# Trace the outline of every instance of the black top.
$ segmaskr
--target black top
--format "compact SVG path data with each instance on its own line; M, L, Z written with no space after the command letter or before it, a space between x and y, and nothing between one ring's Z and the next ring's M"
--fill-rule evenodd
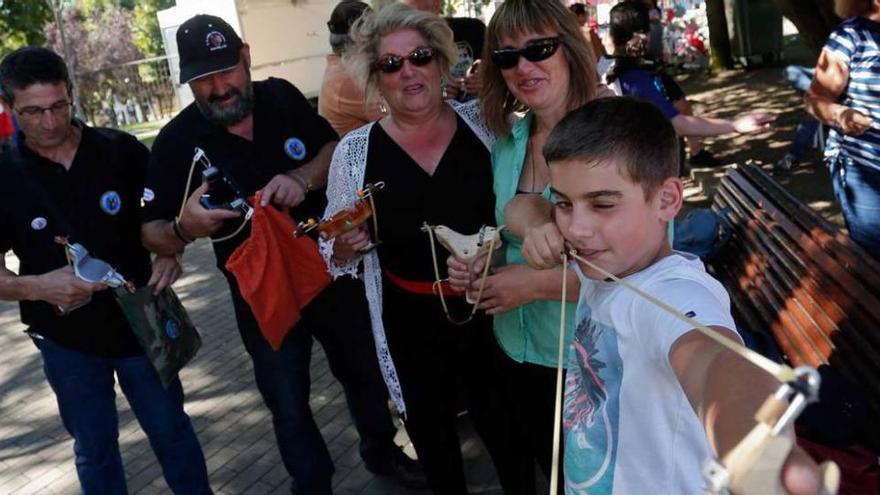
M434 275L429 240L426 233L421 230L423 221L433 225L445 225L462 234L468 235L476 233L482 225L494 225L494 194L489 152L461 118L457 116L457 130L433 174L429 175L377 124L371 129L364 183L385 182L385 188L376 193L375 200L378 217L380 243L378 253L382 267L405 279L417 281L434 281ZM441 276L445 276L447 251L437 243L436 247Z
M0 228L0 253L11 249L21 261L19 275L38 275L67 265L64 248L53 241L54 235L69 236L71 241L81 243L94 256L108 262L125 277L139 286L145 285L150 275L150 258L140 241L140 207L148 150L131 135L108 129L94 129L78 123L82 129L82 138L70 169L37 155L26 146L25 136L20 135L21 145L18 150L7 153L0 157ZM20 303L22 321L30 327L30 332L46 337L69 349L104 357L124 357L143 353L110 290L94 293L90 303L63 316L58 315L49 303L25 301Z
M162 129L152 147L152 155L147 172L144 211L144 222L159 219L171 220L178 214L184 195L184 190L196 146L203 149L214 166L220 169L239 186L243 194L249 197L268 183L274 176L299 167L313 159L326 143L337 140L338 136L326 120L319 116L298 89L285 80L272 78L254 83L255 96L253 141L249 141L207 121L193 102ZM304 202L292 210L291 214L297 220L304 220L308 217L320 218L326 203L324 190L315 190L308 193ZM218 266L223 270L227 259L239 244L248 237L250 230L247 226L235 237L225 242L213 243ZM187 196L201 184L203 167L197 164L192 170L191 184ZM222 236L240 225L241 220L235 219L214 236Z

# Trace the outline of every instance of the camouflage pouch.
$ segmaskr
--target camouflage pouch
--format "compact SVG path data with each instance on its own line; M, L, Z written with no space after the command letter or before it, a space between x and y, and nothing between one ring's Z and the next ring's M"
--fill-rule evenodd
M157 297L152 294L153 287L145 286L131 292L115 289L116 299L132 328L140 344L156 370L165 389L172 382L179 372L196 354L201 345L201 340L185 309L171 288L166 288Z

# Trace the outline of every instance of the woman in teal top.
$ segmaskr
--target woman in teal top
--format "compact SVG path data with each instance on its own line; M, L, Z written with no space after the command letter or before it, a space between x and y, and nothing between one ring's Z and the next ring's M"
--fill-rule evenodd
M516 194L537 194L549 198L549 172L541 150L549 131L571 110L584 104L596 95L598 78L591 52L571 13L556 0L508 0L501 4L488 25L486 54L483 58L482 109L488 125L498 137L492 151L496 219L499 225L511 222L503 216L505 206ZM559 329L562 268L535 270L526 265L520 253L523 240L504 231L506 265L494 271L487 281L480 307L494 315L494 329L498 347L494 360L513 403L514 429L510 434L519 438L520 451L511 453L522 465L524 493L534 493L534 464L536 460L549 479L551 466L553 418ZM576 279L569 280L571 300L576 296ZM575 303L569 303L567 321L572 323ZM450 262L450 276L465 268ZM573 330L568 324L566 343Z

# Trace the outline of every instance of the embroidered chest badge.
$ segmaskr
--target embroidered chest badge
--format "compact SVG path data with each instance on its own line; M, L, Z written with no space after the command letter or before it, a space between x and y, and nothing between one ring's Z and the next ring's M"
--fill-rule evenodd
M121 199L118 193L115 191L110 190L102 194L99 202L101 210L110 215L114 215L118 214L121 208Z
M296 137L292 137L287 139L284 143L284 150L287 155L291 158L295 160L301 160L305 158L306 154L306 147L302 140Z
M32 229L37 231L42 230L47 226L47 219L43 217L36 217L31 221L30 225Z

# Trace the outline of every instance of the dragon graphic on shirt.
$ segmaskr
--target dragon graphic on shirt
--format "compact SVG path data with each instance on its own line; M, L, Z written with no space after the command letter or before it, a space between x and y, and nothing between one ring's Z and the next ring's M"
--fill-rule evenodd
M619 388L622 375L622 365L617 349L617 339L615 331L586 315L578 320L570 350L564 401L563 421L565 430L565 481L567 494L610 493L613 482L613 467L616 451Z

